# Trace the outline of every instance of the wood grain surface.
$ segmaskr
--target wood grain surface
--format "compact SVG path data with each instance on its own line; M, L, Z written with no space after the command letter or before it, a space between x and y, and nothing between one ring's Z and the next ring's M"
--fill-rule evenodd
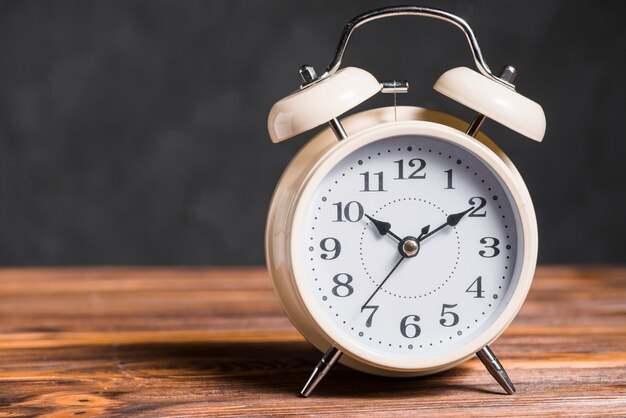
M371 376L337 365L308 400L295 395L321 355L294 330L280 309L265 271L261 268L191 269L80 268L66 269L0 269L0 416L192 416L313 414L384 415L585 415L607 415L626 416L626 268L587 268L540 267L528 299L512 326L492 345L518 389L517 395L507 397L478 360L472 360L444 373L420 378L394 379Z

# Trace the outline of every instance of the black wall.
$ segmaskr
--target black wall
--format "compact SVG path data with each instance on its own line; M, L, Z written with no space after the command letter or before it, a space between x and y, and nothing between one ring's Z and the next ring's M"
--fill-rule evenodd
M278 176L308 135L274 146L266 134L266 116L272 104L299 85L298 66L307 62L321 69L330 61L341 29L350 18L367 9L392 3L381 1L53 1L1 1L0 6L0 265L173 264L263 264L263 232L267 207ZM568 1L431 1L429 5L450 10L467 19L479 37L487 62L494 68L513 63L518 69L517 90L543 105L549 122L545 142L539 145L492 122L484 127L518 166L534 198L540 229L540 263L616 263L625 261L625 145L624 122L626 116L624 3ZM431 90L438 75L454 66L473 65L463 35L457 30L438 21L405 17L371 24L355 33L344 64L364 67L380 79L409 79L412 93L400 97L400 104L427 106L469 119L473 113ZM392 104L388 96L367 103L369 107Z

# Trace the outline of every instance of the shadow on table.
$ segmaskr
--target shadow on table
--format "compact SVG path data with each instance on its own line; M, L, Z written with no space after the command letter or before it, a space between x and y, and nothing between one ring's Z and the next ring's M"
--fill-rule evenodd
M185 343L122 345L115 348L115 357L130 375L149 377L165 377L175 379L197 379L213 386L218 383L224 392L230 389L260 394L292 394L295 398L322 354L306 342L282 342L254 343L238 342L234 343ZM390 378L375 376L353 370L338 363L314 392L314 397L377 397L396 398L417 395L429 396L445 395L453 392L468 391L495 394L501 394L499 387L487 388L495 385L487 371L471 378L472 383L468 382L467 373L477 373L462 366L435 375L413 378Z

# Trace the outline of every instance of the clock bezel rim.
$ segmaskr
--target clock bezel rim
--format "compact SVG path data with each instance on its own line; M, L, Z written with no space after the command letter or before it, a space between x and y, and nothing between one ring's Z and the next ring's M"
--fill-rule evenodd
M289 224L291 231L284 235L289 238L288 249L288 270L306 312L315 323L322 337L356 360L380 368L397 371L405 372L445 368L451 364L455 364L472 355L497 338L508 326L518 313L525 299L532 282L536 261L537 233L532 201L519 173L514 171L492 150L484 144L456 129L439 123L421 120L406 120L395 122L385 122L365 129L351 136L326 152L309 170L294 196L294 207ZM335 325L326 315L309 288L300 258L292 256L300 251L300 240L304 215L319 182L344 158L358 149L371 143L400 135L424 135L447 141L468 151L494 171L508 191L518 212L523 243L522 260L516 287L511 295L509 302L492 324L474 338L456 349L436 356L412 359L405 356L390 353L383 355L368 349Z

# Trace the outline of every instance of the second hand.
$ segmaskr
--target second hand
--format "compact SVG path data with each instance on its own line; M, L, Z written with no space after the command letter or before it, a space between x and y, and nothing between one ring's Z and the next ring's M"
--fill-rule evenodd
M368 304L382 287L392 274L402 262L406 257L405 256L401 256L401 257L393 268L388 274L385 278L378 286L372 294L362 306L361 311L362 312Z

